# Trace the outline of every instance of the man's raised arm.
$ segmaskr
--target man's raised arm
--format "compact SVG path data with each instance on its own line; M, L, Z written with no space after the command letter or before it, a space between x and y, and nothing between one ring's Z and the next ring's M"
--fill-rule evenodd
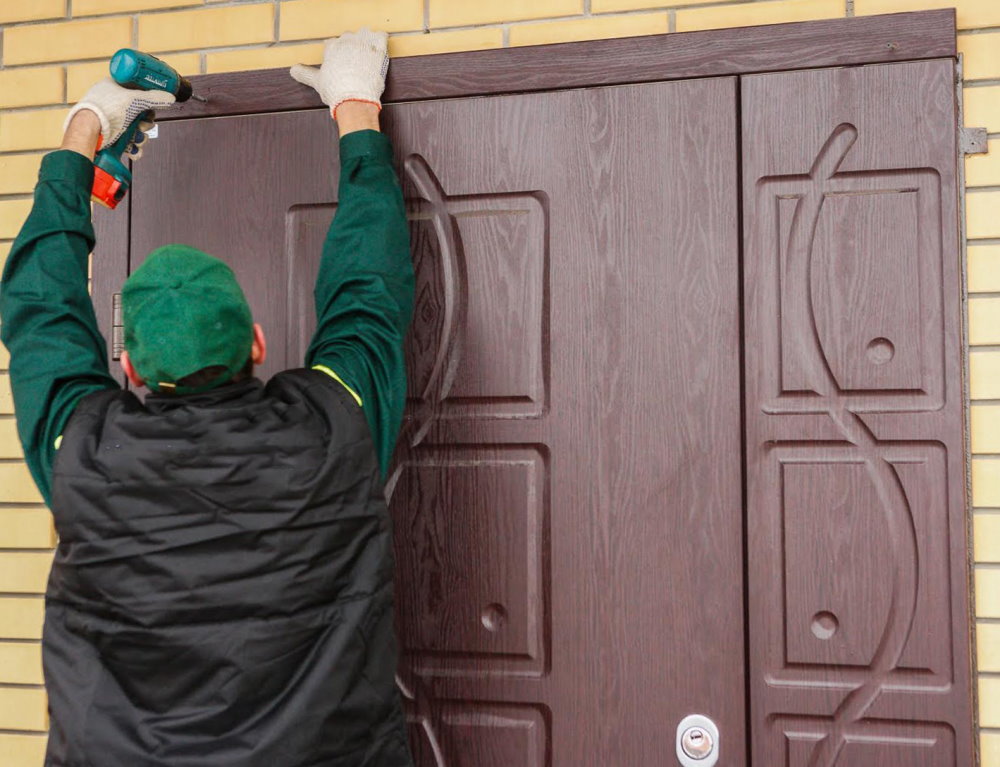
M407 224L401 189L393 165L390 141L379 131L378 115L387 64L385 34L364 30L328 42L322 68L293 67L292 76L317 90L337 121L340 135L340 175L337 212L326 239L315 290L317 328L307 353L306 364L335 377L351 391L367 418L384 476L399 432L406 393L403 342L412 314L414 282Z
M13 245L0 282L0 337L10 352L10 378L18 429L27 465L47 503L49 499L52 465L62 430L80 399L93 392L119 386L109 373L105 342L100 334L88 289L88 257L95 243L90 204L94 170L92 162L98 139L103 135L106 144L123 125L133 100L150 98L150 92L129 92L107 81L95 86L70 113L61 149L43 157L32 209ZM173 102L171 94L156 91L156 104Z

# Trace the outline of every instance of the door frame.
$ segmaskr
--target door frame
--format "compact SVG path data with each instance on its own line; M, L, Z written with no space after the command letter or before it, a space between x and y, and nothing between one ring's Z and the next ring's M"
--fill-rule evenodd
M958 57L955 9L946 9L796 23L579 42L395 58L388 74L383 104L397 104L415 101L533 92L822 68L872 65ZM285 68L191 76L194 91L208 100L204 102L191 100L156 115L159 122L326 108L314 90L291 80ZM95 210L94 220L97 242L93 264L92 293L100 328L111 352L115 337L113 299L129 272L131 199L128 195L117 211ZM979 715L974 704L976 672L974 654L970 661L970 694L973 699L971 726L975 726ZM973 632L972 589L970 583L966 619L971 643ZM967 339L963 338L963 357L967 357ZM969 517L969 498L965 500L965 515ZM968 449L962 459L968 468ZM753 732L748 718L748 740ZM964 254L964 228L960 245ZM972 748L977 748L974 728ZM963 392L967 409L968 390Z
M957 57L955 10L948 9L852 18L509 48L395 58L389 70L382 103L517 93L792 70ZM192 76L195 91L208 102L190 100L157 116L159 121L319 108L324 106L314 89L291 82L286 68Z
M422 100L506 94L818 68L889 63L935 58L957 58L956 10L946 9L730 29L674 33L635 37L395 58L389 71L382 103L393 104ZM208 101L190 100L157 114L158 122L325 108L314 89L293 82L284 68L191 76L195 91ZM92 295L101 332L106 340L109 359L114 359L114 339L120 336L120 316L113 311L113 299L130 271L130 194L115 211L97 208L93 219L97 241L92 278ZM112 373L125 386L124 375L113 368Z

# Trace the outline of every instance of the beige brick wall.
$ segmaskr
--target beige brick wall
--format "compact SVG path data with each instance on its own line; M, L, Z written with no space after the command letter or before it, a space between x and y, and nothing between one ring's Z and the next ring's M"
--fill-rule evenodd
M972 462L982 766L1000 767L1000 404L1000 144L1000 0L742 0L727 5L716 0L367 0L0 0L0 263L4 259L27 209L41 153L58 145L65 111L105 69L107 56L124 44L156 51L186 75L319 62L322 38L363 25L389 30L392 55L407 55L892 12L956 6L960 28L959 45L964 55L966 124L987 127L992 135L990 154L967 160L968 187L970 376L972 401ZM0 714L0 766L35 767L41 764L47 725L38 648L42 615L41 593L54 539L49 517L20 458L14 427L4 351L0 347L0 595Z

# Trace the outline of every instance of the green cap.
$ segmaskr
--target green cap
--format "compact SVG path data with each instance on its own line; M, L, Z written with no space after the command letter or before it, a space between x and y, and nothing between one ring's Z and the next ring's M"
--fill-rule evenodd
M187 394L205 391L228 382L244 367L250 355L253 338L253 326L250 308L231 268L222 261L190 246L172 244L156 249L126 281L122 291L124 346L137 373L151 390ZM198 387L181 387L175 382L210 366L222 366L227 371L208 384Z

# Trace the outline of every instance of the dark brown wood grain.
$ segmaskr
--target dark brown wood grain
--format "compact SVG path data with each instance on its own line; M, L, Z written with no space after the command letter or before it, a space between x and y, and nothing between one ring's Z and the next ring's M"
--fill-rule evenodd
M393 59L383 99L385 103L691 78L770 71L804 69L956 56L954 9L841 19L560 44ZM291 81L286 68L249 72L202 75L191 78L196 92L208 99L207 104L193 100L158 113L160 121L196 117L231 115L315 108L323 106L314 90Z
M753 763L766 765L878 765L882 767L963 767L974 764L962 370L963 363L954 62L943 60L869 67L748 76L742 79L742 107L748 517L748 578Z
M739 368L736 87L733 77L703 80L386 106L382 123L393 141L410 213L419 291L408 356L411 399L388 489L396 539L400 673L419 767L599 767L670 764L677 722L694 710L711 716L725 732L726 765L744 766L745 710ZM191 242L232 264L269 336L272 361L263 373L298 364L314 322L312 291L324 236L336 208L337 148L327 113L312 111L165 123L146 153L133 192L133 259L168 241Z
M189 244L226 260L234 269L249 298L255 320L262 324L270 340L267 360L259 372L264 379L281 370L302 365L304 350L286 343L294 319L313 312L312 293L294 297L297 304L290 306L288 286L291 253L286 248L286 220L293 226L300 214L295 204L333 200L337 165L335 128L327 114L312 112L307 115L285 114L242 120L182 121L161 126L136 172L132 192L131 270L137 268L154 248L174 242Z

